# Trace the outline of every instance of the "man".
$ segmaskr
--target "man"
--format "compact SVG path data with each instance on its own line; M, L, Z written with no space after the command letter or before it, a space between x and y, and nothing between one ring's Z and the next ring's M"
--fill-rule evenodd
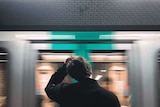
M61 107L120 107L120 104L117 97L111 92L108 91L99 86L96 80L90 78L92 72L90 64L84 58L79 56L80 57L72 57L67 59L62 67L58 69L56 73L52 75L51 79L50 79L48 84L45 89L46 92L49 98L55 101L60 104ZM70 76L78 81L77 83L70 84L66 83L62 83L62 81L67 74L71 75Z

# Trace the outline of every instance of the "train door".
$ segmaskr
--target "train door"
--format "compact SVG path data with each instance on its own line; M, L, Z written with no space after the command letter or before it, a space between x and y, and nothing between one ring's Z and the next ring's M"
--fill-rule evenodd
M26 52L29 51L28 42L22 41L0 41L0 83L0 103L2 107L24 107L24 102L28 102L28 100L24 101L24 100L26 97L23 90L24 88L24 81L25 74L24 76L24 71L29 71L29 69L24 67L28 65L27 64L29 60L25 59L25 58L27 54ZM27 92L29 92L29 89L27 89ZM28 93L29 95L34 93Z
M159 83L158 81L160 77L159 74L157 59L159 50L160 48L160 39L149 39L151 40L146 40L136 41L134 44L129 56L130 61L129 66L130 71L130 75L132 75L132 78L130 78L132 83L131 91L132 95L132 106L135 107L158 107L160 106L158 102L159 102Z

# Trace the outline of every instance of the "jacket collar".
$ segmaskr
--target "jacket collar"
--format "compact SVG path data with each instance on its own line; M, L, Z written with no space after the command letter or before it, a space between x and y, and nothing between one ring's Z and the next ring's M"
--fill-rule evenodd
M94 84L98 84L96 80L90 78L86 78L81 80L80 79L79 83L90 84L88 83Z

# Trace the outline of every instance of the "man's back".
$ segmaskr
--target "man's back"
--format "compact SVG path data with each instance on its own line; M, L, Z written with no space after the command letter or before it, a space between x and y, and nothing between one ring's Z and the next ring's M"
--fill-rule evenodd
M117 97L112 93L106 90L99 86L96 80L92 79L90 79L91 71L91 67L89 63L82 57L78 57L76 58L69 58L65 61L64 65L57 70L51 77L45 89L46 92L49 98L55 101L60 104L61 107L120 107L120 105ZM78 83L71 84L63 83L61 82L68 73L72 78L78 80Z
M62 107L120 107L120 105L116 96L112 93L108 91L107 91L98 85L96 81L88 78L84 80L74 84L68 85L64 87L62 86L61 88L61 92L59 94L59 98L55 99L61 106Z

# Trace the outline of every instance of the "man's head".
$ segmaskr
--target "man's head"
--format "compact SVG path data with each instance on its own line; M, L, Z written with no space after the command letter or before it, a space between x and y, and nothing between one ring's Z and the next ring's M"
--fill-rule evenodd
M70 76L75 79L79 81L80 80L85 78L89 78L92 72L91 66L90 65L85 58L84 58L80 56L76 57L72 57L72 58L67 64L67 71Z

